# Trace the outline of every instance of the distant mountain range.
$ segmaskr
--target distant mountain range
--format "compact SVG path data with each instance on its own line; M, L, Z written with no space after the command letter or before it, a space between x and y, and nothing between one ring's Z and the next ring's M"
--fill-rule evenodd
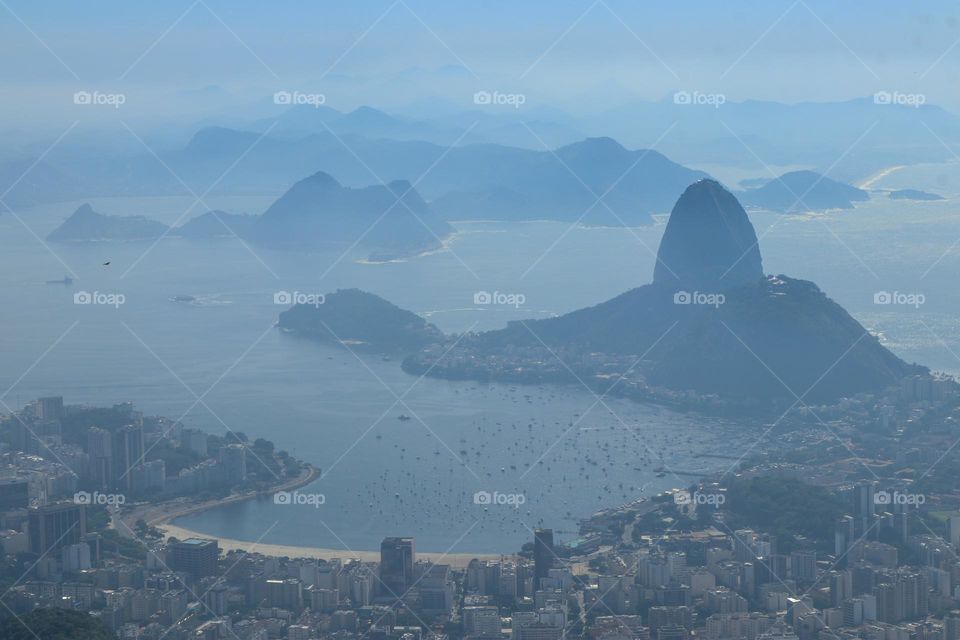
M767 182L758 188L748 190L739 196L745 205L785 213L789 212L820 211L831 209L848 209L854 207L853 202L869 201L869 193L852 186L826 177L812 171L792 171L784 174Z
M622 158L638 159L654 142L658 151L646 153L637 168L603 200L629 223L641 223L650 209L666 212L681 190L665 195L682 169L690 173L688 182L704 175L681 166L687 164L748 167L762 175L765 165L830 168L830 176L849 182L893 165L949 160L948 148L931 138L931 130L947 145L960 144L960 117L933 105L905 106L868 98L830 103L725 102L717 108L669 99L621 106L593 118L573 117L558 110L532 107L496 111L479 107L421 117L398 116L365 106L346 113L323 106L298 105L271 117L250 121L225 117L204 120L203 127L165 124L144 136L158 157L128 137L113 139L103 132L76 131L42 157L7 151L0 165L0 191L10 206L24 207L40 203L101 197L183 194L182 180L199 194L214 185L213 195L280 194L294 181L322 170L350 188L404 179L415 183L422 196L444 216L489 214L490 209L503 211L502 217L541 216L573 193L573 204L556 216L567 219L614 183L626 168ZM574 166L571 157L587 152L580 166ZM182 139L190 142L174 148L162 146ZM639 211L631 221L626 214L631 207ZM567 163L589 188L562 165ZM606 135L620 141L615 150ZM643 186L642 199L634 195Z
M512 151L497 150L497 157L489 157L489 163L482 172L474 174L474 184L449 192L432 203L439 214L449 219L487 219L528 220L532 219L581 220L585 223L616 226L650 224L650 214L665 212L687 184L707 174L675 164L659 153L649 150L627 150L611 138L595 138L562 147L553 152Z
M47 237L54 242L122 241L154 240L164 235L176 236L200 240L237 236L256 244L276 249L306 251L336 250L355 246L370 252L373 259L393 259L440 247L453 230L446 222L437 219L413 187L407 181L397 181L385 186L371 186L360 189L343 187L329 175L320 172L296 183L260 216L232 214L221 211L207 212L171 229L165 224L140 216L109 216L95 212L89 204L82 205Z

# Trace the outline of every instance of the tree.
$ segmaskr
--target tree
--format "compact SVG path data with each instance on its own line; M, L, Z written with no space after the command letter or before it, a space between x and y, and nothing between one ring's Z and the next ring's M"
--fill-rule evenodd
M45 640L114 640L115 636L101 621L84 612L55 608L41 608L17 618L11 617L0 621L0 638L7 640L35 640L39 637Z

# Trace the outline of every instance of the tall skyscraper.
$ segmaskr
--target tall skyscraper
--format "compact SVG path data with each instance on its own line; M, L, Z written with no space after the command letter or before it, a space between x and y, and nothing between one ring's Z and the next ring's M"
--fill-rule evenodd
M112 443L113 465L113 472L115 476L115 483L120 489L133 490L133 479L130 472L134 466L142 463L144 454L144 446L143 431L140 425L131 424L122 427L113 433Z
M86 534L86 515L85 506L71 502L46 505L30 509L28 516L28 524L31 552L38 554L45 554L52 550L79 543Z
M400 598L413 583L413 567L415 560L414 539L410 537L387 537L381 542L380 579L380 591L382 596L392 598Z
M41 420L58 420L63 417L63 400L62 396L49 397L39 398L36 402L36 417Z
M217 575L217 567L219 552L219 547L216 540L191 538L175 542L166 547L167 564L171 570L188 573L195 578Z
M112 444L112 434L104 429L93 427L87 431L87 452L90 458L90 475L95 487L103 489L112 487L114 482Z
M538 588L541 579L546 578L549 574L549 570L553 567L554 553L554 541L552 529L536 529L534 532L534 587Z

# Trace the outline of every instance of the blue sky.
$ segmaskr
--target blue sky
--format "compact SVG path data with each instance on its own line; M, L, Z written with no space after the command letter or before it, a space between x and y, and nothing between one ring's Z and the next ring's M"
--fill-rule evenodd
M723 92L730 100L762 99L788 102L842 100L888 90L924 93L929 101L960 112L960 6L946 2L752 1L663 3L614 0L489 1L471 2L429 0L332 2L172 1L157 3L4 0L0 15L0 84L6 97L0 111L7 120L56 117L56 97L66 91L95 88L138 94L142 113L189 110L197 88L214 85L239 103L283 88L299 88L327 92L333 105L348 109L362 103L393 109L433 99L455 101L473 89L497 89L527 93L532 103L557 106L572 111L595 112L634 100L656 100L678 89Z

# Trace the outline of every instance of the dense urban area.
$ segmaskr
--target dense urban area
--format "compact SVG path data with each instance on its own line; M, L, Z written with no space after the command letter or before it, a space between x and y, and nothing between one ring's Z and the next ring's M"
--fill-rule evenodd
M960 400L957 384L945 376L914 376L884 394L856 396L831 405L796 408L762 427L760 438L775 438L785 445L761 456L745 450L726 472L693 481L663 466L658 473L677 478L676 489L593 514L580 522L579 534L561 543L550 528L531 528L531 541L517 552L461 563L418 559L414 537L385 537L377 563L344 554L326 559L267 556L250 550L222 551L217 539L168 537L141 516L162 505L200 506L279 492L310 483L316 471L265 441L234 433L220 438L163 418L144 416L128 403L106 408L64 405L62 397L40 398L2 420L3 447L0 488L3 628L12 637L27 630L89 625L89 637L264 640L362 639L399 640L553 640L588 637L592 640L829 640L837 637L876 640L960 640L960 496L955 483L960 466L956 445Z

